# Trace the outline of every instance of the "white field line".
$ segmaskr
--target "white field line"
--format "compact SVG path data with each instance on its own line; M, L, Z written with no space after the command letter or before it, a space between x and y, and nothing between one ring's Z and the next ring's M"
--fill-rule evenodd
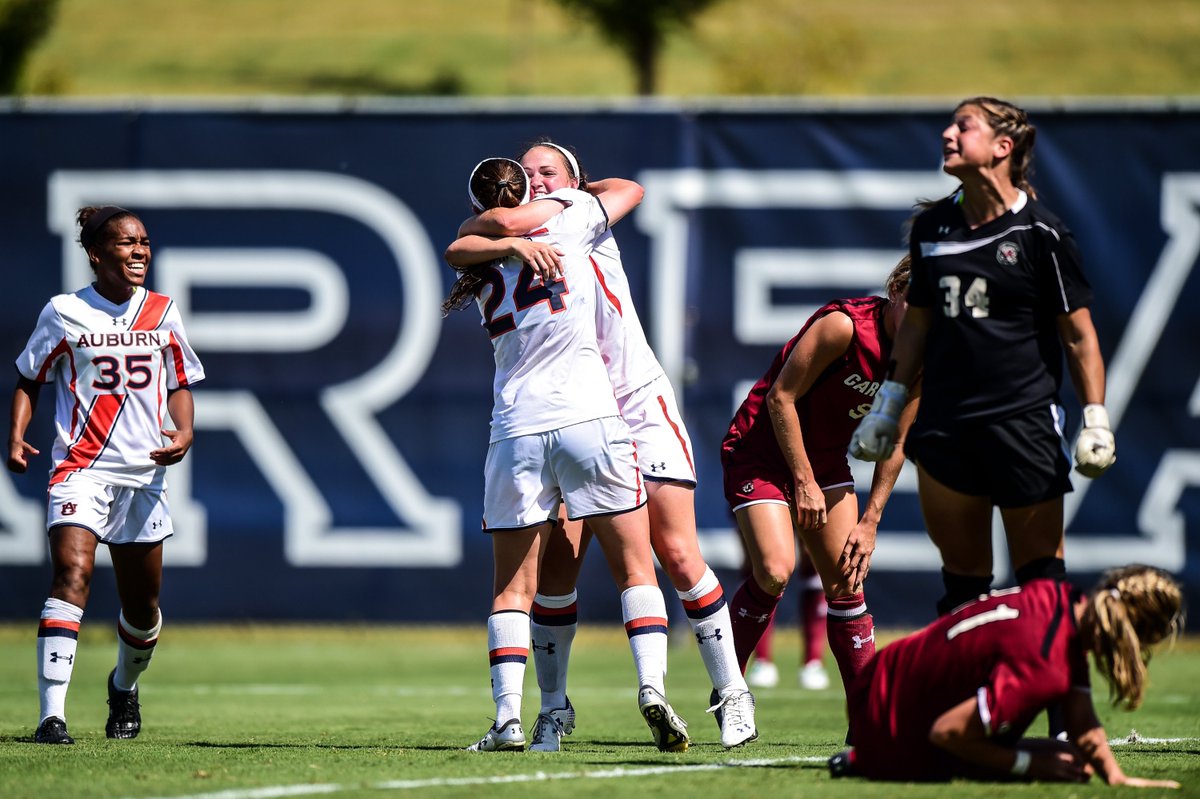
M453 778L438 778L415 780L392 780L363 784L303 784L271 786L249 789L237 789L173 797L159 797L154 799L266 799L336 793L345 791L364 790L396 791L479 785L491 785L546 782L556 780L595 779L612 779L676 773L714 771L735 768L771 767L782 764L826 762L826 755L782 758L728 761L721 763L686 765L672 765L632 768L617 767L610 769L576 772L535 772L530 774Z

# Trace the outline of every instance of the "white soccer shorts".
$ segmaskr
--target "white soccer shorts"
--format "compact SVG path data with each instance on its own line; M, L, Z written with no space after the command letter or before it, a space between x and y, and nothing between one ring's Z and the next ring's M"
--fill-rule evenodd
M645 503L646 493L638 468L634 445L625 421L614 416L571 425L561 429L506 439L490 444L485 466L484 528L488 531L523 528L553 520L557 515L559 503L565 499L571 519L629 511Z
M662 376L618 399L618 405L623 418L629 426L637 449L639 466L645 478L657 481L676 481L695 485L697 481L691 441L679 410L671 383L666 376Z
M66 480L50 486L48 497L47 530L63 525L74 525L89 530L104 544L157 543L172 535L173 527L165 492L160 490L110 485L91 480L77 473Z

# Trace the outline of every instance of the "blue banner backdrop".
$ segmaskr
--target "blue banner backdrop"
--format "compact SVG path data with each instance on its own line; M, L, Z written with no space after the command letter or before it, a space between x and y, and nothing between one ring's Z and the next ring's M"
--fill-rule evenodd
M695 448L700 480L697 509L704 549L732 592L741 555L722 495L718 447L735 406L781 345L828 298L875 292L902 250L902 227L916 199L941 196L954 186L938 169L946 109L823 110L759 107L504 111L484 107L248 110L12 108L0 114L8 284L0 300L0 357L15 359L47 298L91 279L72 226L74 209L86 204L120 203L141 213L156 245L151 287L175 297L210 377L197 392L197 439L191 455L169 478L177 533L169 543L163 605L170 619L482 621L490 598L491 546L479 527L492 372L490 347L473 308L441 320L438 306L453 278L440 257L468 210L464 185L471 166L488 155L514 155L536 134L574 145L592 176L632 176L647 188L643 205L616 229L643 322L680 395ZM1120 460L1094 484L1078 477L1068 503L1068 568L1083 583L1111 564L1148 561L1181 575L1200 605L1200 317L1185 302L1200 295L1200 111L1118 109L1034 112L1038 132L1035 186L1077 235L1097 297L1093 310L1108 365L1108 405L1116 430ZM43 505L54 403L42 401L28 438L43 451L27 475L0 474L0 618L34 619L48 584ZM887 510L869 584L872 609L881 625L927 622L940 589L937 554L926 540L908 468ZM583 620L619 620L618 597L598 552L589 558L580 589ZM101 568L88 613L115 613L111 569ZM1001 554L996 583L1013 579ZM1068 392L1072 436L1079 408Z

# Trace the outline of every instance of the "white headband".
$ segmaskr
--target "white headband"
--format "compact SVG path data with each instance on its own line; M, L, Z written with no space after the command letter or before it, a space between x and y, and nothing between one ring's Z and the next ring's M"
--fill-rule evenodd
M567 149L559 145L549 141L539 142L536 146L544 146L551 147L562 153L573 173L573 177L577 180L581 179L581 175L578 163L574 155Z
M477 198L472 189L471 185L477 172L484 164L494 160L505 161L515 165L524 181L524 190L521 205L526 204L530 198L530 182L519 162L512 159L501 157L490 157L482 160L472 169L468 181L468 197L472 207L477 213L487 210L481 201Z

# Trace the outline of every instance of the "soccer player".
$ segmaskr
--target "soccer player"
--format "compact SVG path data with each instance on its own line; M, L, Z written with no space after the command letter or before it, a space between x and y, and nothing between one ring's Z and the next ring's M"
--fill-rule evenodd
M875 546L878 524L903 462L901 449L876 467L866 505L860 517L846 450L852 431L871 406L871 398L885 377L891 343L905 313L905 294L909 277L909 258L904 257L886 280L886 297L871 296L832 301L819 309L781 350L737 410L721 447L726 498L735 516L748 553L750 574L734 595L732 603L734 642L742 670L770 622L797 563L793 530L797 530L822 582L828 606L826 636L846 687L874 653L874 629L863 587ZM901 428L912 418L917 403L915 391Z
M159 607L163 541L174 533L166 495L165 467L182 461L193 441L193 400L189 388L204 378L203 369L187 340L178 309L171 299L144 288L151 257L150 241L142 221L133 212L114 206L85 207L78 211L79 239L95 275L95 282L73 293L54 296L43 308L34 331L16 363L20 376L13 396L7 467L22 474L39 450L25 440L42 384L53 382L56 386L55 437L49 482L47 524L52 570L51 592L42 609L37 645L40 716L34 739L39 744L73 744L66 723L65 701L75 662L78 633L88 598L98 543L109 546L120 600L117 664L108 677L107 738L136 738L141 726L137 681L150 663L163 622Z
M630 426L647 492L652 548L682 603L713 687L709 702L721 728L721 744L729 749L757 739L754 699L736 663L729 612L722 586L699 550L693 501L696 479L691 442L670 382L647 341L636 310L617 243L610 229L600 234L590 258L600 290L597 318L598 340L622 416ZM566 690L571 645L576 631L577 607L576 582L591 535L589 521L561 518L547 546L538 595L532 610L534 657L543 702L531 747L543 751L558 751L562 736L574 729L575 715ZM539 198L563 188L580 188L601 195L613 181L588 179L573 151L547 140L539 140L526 149L519 160L530 178L532 195Z
M480 262L472 254L478 236L457 239L445 252L448 263L465 265L442 310L463 307L475 297L494 348L496 369L490 443L485 468L484 527L492 536L495 565L494 597L488 623L488 643L496 721L470 751L524 750L525 736L520 721L522 686L530 642L530 612L538 587L538 567L561 502L575 518L589 517L621 593L622 611L637 671L639 709L662 751L683 751L688 745L686 725L665 700L666 612L651 556L645 494L628 426L621 417L596 339L595 313L598 294L588 255L597 236L641 201L642 188L629 180L612 187L602 200L570 188L529 203L529 180L518 161L490 157L473 169L468 190L477 216L465 221L460 232L487 235L510 229L529 232L544 253L560 254L560 276L543 281L520 256ZM529 251L527 244L513 243L513 255Z
M1143 701L1151 646L1175 636L1183 627L1182 593L1178 584L1165 572L1137 564L1108 571L1090 592L1081 592L1062 579L1034 578L1021 587L999 590L957 608L923 630L880 649L848 693L848 709L855 732L854 748L830 759L833 776L857 775L873 779L908 781L961 778L994 780L1009 775L1022 780L1086 782L1096 773L1108 784L1141 787L1179 788L1175 781L1142 779L1125 775L1113 756L1093 705L1086 652L1109 684L1112 701L1134 710ZM1062 705L1070 741L1021 738L1035 716L1052 705Z
M1000 99L977 97L960 102L942 136L943 170L962 182L953 194L929 205L914 219L909 240L913 271L908 297L909 309L893 350L895 365L851 441L851 454L874 462L890 456L909 382L921 371L924 398L904 448L918 466L919 496L926 527L942 558L945 593L937 605L939 614L988 591L992 578L992 507L999 506L1017 582L1064 574L1063 495L1072 489L1060 399L1064 351L1070 377L1083 408L1083 427L1075 446L1076 470L1095 479L1115 462L1115 444L1105 407L1105 368L1089 309L1093 294L1082 272L1077 244L1067 227L1039 201L1028 179L1036 132L1025 111Z

